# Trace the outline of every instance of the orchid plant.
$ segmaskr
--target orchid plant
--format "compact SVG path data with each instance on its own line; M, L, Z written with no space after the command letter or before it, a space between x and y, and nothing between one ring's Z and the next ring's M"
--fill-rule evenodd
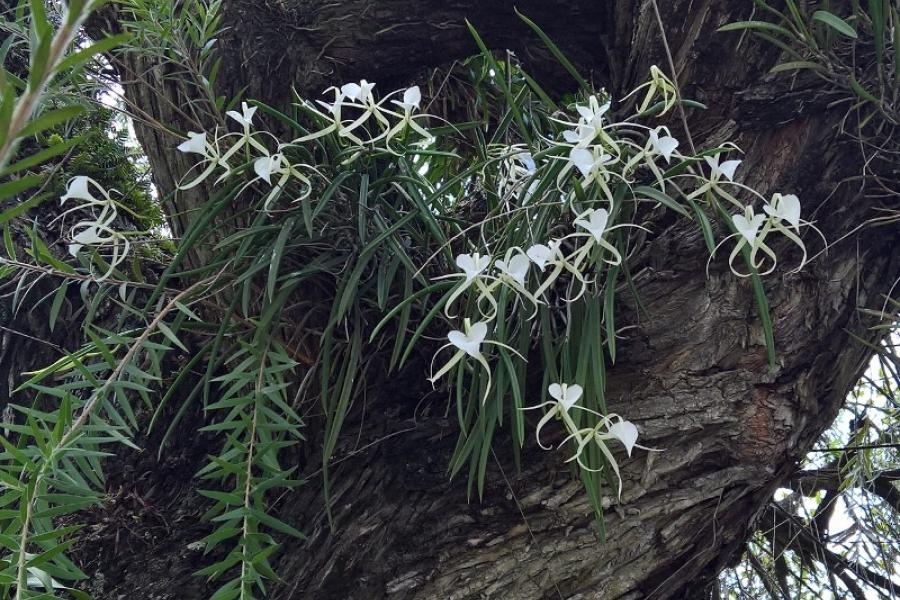
M628 255L651 230L634 220L647 200L688 215L681 202L708 201L714 208L721 199L739 210L728 218L733 232L712 249L710 261L722 245L735 240L727 264L741 278L755 272L772 273L778 261L770 237L776 233L802 249L801 268L807 258L801 228L813 225L801 218L800 200L794 194L775 194L758 209L737 199L742 195L763 199L759 193L736 180L741 161L725 157L738 148L730 143L695 156L683 155L680 142L666 125L648 126L642 122L654 102L660 104L655 116L665 115L677 102L674 84L655 66L647 82L631 93L642 96L634 115L615 121L612 97L601 90L572 105L572 113L557 111L546 121L548 128L531 137L529 143L492 144L485 161L474 174L481 187L498 199L498 211L476 228L481 231L454 260L454 272L432 273L437 284L453 285L436 305L451 329L431 363L447 348L453 352L428 378L434 384L456 372L457 381L468 374L484 408L492 396L492 381L510 371L528 350L527 332L545 326L554 311L571 312L575 304L611 295L609 279L626 267ZM246 179L237 193L253 188L264 197L262 210L272 214L283 194L307 206L315 190L327 187L334 177L308 161L311 145L332 144L338 148L339 166L348 167L368 155L401 156L435 146L443 135L428 127L437 118L420 112L422 93L416 85L378 97L375 84L365 79L326 89L332 101L301 102L300 107L317 127L285 143L258 126L258 106L242 102L241 109L226 112L237 131L189 132L177 150L200 159L181 187L185 191L211 179L214 186L237 177ZM585 389L582 382L547 387L553 400L533 408L549 408L537 425L537 434L554 417L562 421L575 452L570 458L588 472L609 465L621 484L618 465L606 442L620 440L630 456L636 437L636 426L618 415L609 414L598 400L602 393L591 390L592 406L577 405ZM129 252L128 237L112 229L116 208L108 193L87 179L74 179L63 201L78 198L95 211L95 219L77 222L71 233L73 254L86 246L106 249L111 256L107 277ZM606 309L598 318L607 324L607 343L612 353L614 340L613 317ZM599 450L602 464L593 467L584 460L590 445ZM749 249L749 274L735 266L743 250ZM512 344L512 331L520 332L521 343ZM572 409L580 413L578 422L569 416Z
M675 84L654 66L647 81L622 99L587 87L570 105L556 105L510 61L500 65L485 51L480 93L490 117L464 126L445 126L428 110L418 85L382 94L367 79L328 87L324 100L297 99L291 116L256 101L223 112L216 128L188 132L176 149L193 164L176 194L201 186L208 197L178 241L178 252L152 292L143 315L151 326L130 338L148 360L119 366L110 378L137 377L114 388L145 393L163 372L165 351L190 351L179 335L212 341L190 359L183 373L195 373L198 359L210 365L198 390L206 410L223 417L205 430L222 433L222 451L198 473L231 491L210 490L217 530L207 538L207 549L231 539L234 549L200 573L214 579L242 571L219 589L223 596L260 589L273 574L266 560L279 545L270 532L302 535L271 515L259 516L269 490L294 486L294 466L280 464L278 453L303 439L301 415L323 413L322 472L326 478L348 411L374 372L401 368L426 345L433 350L428 381L455 396L460 435L450 465L451 476L468 467L470 489L482 493L495 430L508 422L516 452L526 441L526 415L539 412L533 435L543 450L552 428L568 462L581 477L600 524L605 506L599 490L609 487L620 500L625 489L622 465L638 446L638 417L614 412L606 404L606 369L617 357L616 295L631 285L630 262L644 247L657 213L666 210L699 222L713 260L721 246L731 245L727 265L738 277L773 273L783 240L800 248L806 264L805 232L815 225L804 219L798 196L781 192L766 198L744 183L733 143L689 153L668 124L656 122L680 103ZM70 255L89 258L98 283L128 279L121 266L130 252L134 232L119 230L117 194L86 177L75 177L60 200L79 204L62 212L79 220L66 231ZM199 243L208 244L211 260L189 273L199 288L176 296L162 313L159 304L178 281L178 262ZM74 374L77 361L97 361L98 372L114 364L122 337L118 331L108 342L98 338L64 368ZM249 217L252 224L221 240L209 226L221 215ZM189 305L210 300L226 316L219 325L207 322ZM65 369L56 365L34 373L35 383ZM730 233L716 245L710 217ZM296 398L287 372L304 370ZM370 349L391 348L389 362ZM268 131L267 120L278 121L280 135ZM530 390L547 390L535 402Z

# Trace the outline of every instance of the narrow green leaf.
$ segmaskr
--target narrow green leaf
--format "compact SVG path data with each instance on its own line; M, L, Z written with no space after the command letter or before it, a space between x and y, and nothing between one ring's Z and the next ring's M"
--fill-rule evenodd
M856 30L851 25L836 15L824 10L817 10L812 14L812 19L823 23L845 36L854 39L858 37Z

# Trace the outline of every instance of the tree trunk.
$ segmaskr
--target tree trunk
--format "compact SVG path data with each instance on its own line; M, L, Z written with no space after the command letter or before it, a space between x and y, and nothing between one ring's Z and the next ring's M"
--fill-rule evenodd
M765 193L796 192L832 246L807 240L813 261L796 275L783 268L765 281L773 319L779 366L768 368L759 317L750 283L731 274L718 257L704 275L708 254L696 225L664 216L649 224L653 232L631 264L644 312L627 305L618 319L630 326L609 376L610 409L636 422L644 443L661 451L619 457L625 482L622 498L607 497L606 539L602 541L579 483L558 454L527 447L519 473L499 442L483 500L467 500L465 482L448 481L446 469L457 433L440 395L425 395L423 365L413 365L393 383L377 387L353 414L334 460L333 528L329 526L316 476L317 457L303 461L311 483L280 500L281 517L309 533L307 542L288 542L279 562L285 581L271 592L276 599L673 598L701 597L705 588L744 545L771 493L795 471L800 460L831 421L870 355L853 337L876 338L858 307L879 310L900 269L896 225L854 232L878 208L854 179L861 171L861 157L837 127L843 112L808 109L820 105L821 87L766 75L777 55L753 37L715 32L725 22L749 18L750 2L673 0L659 4L684 96L706 102L711 110L689 114L690 130L699 148L733 138L745 152L741 181ZM426 70L476 52L461 19L468 17L489 45L510 49L545 74L549 61L507 2L341 2L323 6L300 0L272 3L227 0L223 77L233 90L249 83L248 96L276 105L287 103L291 83L311 95L326 85L364 76L388 90ZM190 575L204 560L188 544L203 536L200 501L190 494L192 469L204 450L197 441L184 443L182 464L135 483L134 495L149 494L166 525L153 541L125 534L136 546L98 563L107 580L101 598L203 598L203 583ZM551 1L517 4L594 75L594 81L620 94L644 78L651 64L666 65L652 2ZM171 148L177 140L138 127L161 191L169 192L183 169ZM176 118L157 102L145 105L162 121ZM556 91L570 85L558 67L550 79ZM148 91L138 81L126 90L141 103ZM777 247L787 265L800 261L798 253Z

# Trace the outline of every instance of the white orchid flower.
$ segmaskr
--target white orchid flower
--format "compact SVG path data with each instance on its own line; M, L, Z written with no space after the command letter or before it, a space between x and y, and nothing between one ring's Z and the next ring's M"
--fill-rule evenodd
M609 426L608 433L612 438L617 439L622 443L626 450L628 456L630 457L639 435L637 427L629 421L624 420L620 420Z
M466 284L471 283L477 277L487 269L491 262L491 255L482 255L476 252L472 254L459 254L456 259L456 264L463 272L465 276L465 280Z
M177 149L184 153L201 155L207 163L199 175L186 184L179 184L178 188L182 190L190 189L198 185L211 175L218 166L224 167L226 176L230 171L226 160L244 145L236 144L227 152L227 156L220 156L218 150L219 138L215 138L214 144L208 141L206 132L189 132L187 140L178 145ZM204 163L198 163L195 167Z
M475 359L487 373L487 383L482 402L486 401L491 388L491 371L486 359L481 351L481 346L487 344L497 345L506 349L525 360L517 351L502 343L486 339L488 331L488 323L482 322L471 323L471 319L465 319L463 331L455 330L448 333L447 337L449 343L443 346L437 351L432 359L432 371L435 358L444 348L453 347L457 350L449 361L430 377L429 381L433 384L439 379L448 373L453 367L467 356Z
M493 297L491 288L487 286L483 279L494 279L484 273L491 264L492 259L490 255L483 255L476 252L471 254L461 254L456 257L456 264L462 272L436 277L436 280L448 278L462 278L461 284L450 294L445 304L445 315L449 318L453 318L449 311L451 305L474 284L479 293L478 300L479 307L483 300L487 300L491 306L491 311L483 315L489 321L496 309L496 301Z
M559 255L559 240L551 240L548 245L540 244L535 244L528 248L526 252L527 257L533 261L540 271L544 271L547 264L553 262Z
M70 228L68 250L69 254L76 257L86 246L100 250L108 250L106 265L107 270L97 281L102 281L110 276L118 265L125 259L130 249L130 243L127 236L115 230L112 226L118 217L117 206L106 189L93 179L85 176L76 176L69 181L66 194L61 197L61 203L71 200L79 200L83 203L63 212L57 219L74 211L99 208L99 212L94 211L93 219L84 219L76 223ZM91 191L92 186L102 198L98 199Z
M576 451L567 461L576 461L585 470L595 472L601 470L592 468L583 462L582 456L585 449L590 442L595 442L613 469L619 481L618 493L621 497L622 482L617 461L605 443L610 440L618 440L624 447L629 457L635 447L653 450L636 444L639 435L636 425L615 414L605 416L578 404L582 397L584 390L580 385L553 383L548 386L548 392L553 400L543 402L537 406L522 408L525 410L549 408L536 426L535 435L538 445L547 451L552 448L543 444L540 434L544 426L554 418L561 419L569 435L563 441L560 446L573 439L576 444ZM595 426L579 428L569 413L574 407L600 419Z
M805 265L807 258L807 252L804 243L799 236L801 224L813 229L822 239L827 248L828 243L823 233L811 223L801 219L801 204L799 198L793 194L774 193L770 202L766 203L763 207L764 212L770 217L769 224L773 230L778 231L801 249L802 253L801 262L794 272L799 271ZM787 222L790 227L786 227L783 222Z
M367 143L352 133L367 121L370 116L374 115L384 131L369 142L385 137L389 129L389 124L386 118L381 113L380 105L375 101L373 90L376 84L362 80L358 83L346 83L340 87L332 86L325 90L325 93L334 92L335 100L330 104L320 100L316 102L326 109L332 121L330 125L322 129L296 139L291 142L295 145L316 139L334 132L340 137L350 140L353 144L361 146ZM351 123L345 125L342 119L342 110L347 107L362 109L362 114ZM307 105L315 110L312 104Z
M737 159L722 161L723 153L741 150L735 145L729 142L713 150L714 154L710 156L703 156L704 161L708 167L710 172L708 177L698 170L691 176L698 180L699 185L686 196L689 200L701 197L710 192L726 200L736 208L740 210L744 209L744 203L738 200L727 191L732 187L736 187L763 199L756 191L740 183L735 181L736 171L744 161ZM693 159L698 160L699 156Z
M374 98L372 92L376 84L367 82L364 78L358 83L348 83L343 85L340 89L342 94L351 100L366 104L370 102L374 102Z
M566 166L560 172L557 178L557 184L561 186L572 168L577 169L583 177L581 184L585 189L594 182L599 186L604 198L612 203L613 195L608 183L613 174L608 167L617 162L616 158L604 151L602 146L596 145L589 148L573 147L570 151Z
M608 101L601 105L596 95L591 95L588 99L588 106L576 105L576 110L579 114L581 118L581 122L586 125L593 127L595 131L601 130L603 126L603 116L610 110L611 103Z
M794 229L799 231L799 227L801 220L801 204L798 196L791 194L774 193L771 202L764 205L763 211L774 219L787 221Z
M607 262L614 265L620 264L622 259L618 250L604 239L604 235L608 230L609 213L606 209L600 208L587 211L580 217L573 221L575 225L587 230L594 243L602 247L613 255L613 260L603 259ZM590 246L585 246L580 255L576 256L576 264L580 263L580 258L589 252Z
M585 147L591 144L597 138L597 130L594 126L580 123L572 130L567 130L563 131L563 139L568 143L573 144L577 147Z
M241 102L242 111L239 113L234 110L227 111L226 115L230 117L239 123L245 131L249 131L252 123L252 119L258 108L254 106L252 107L248 106L247 102Z
M497 260L495 263L496 268L505 276L518 285L524 287L530 263L529 258L520 252L516 254L507 260Z
M180 152L187 153L194 153L199 154L205 157L209 157L208 149L207 136L206 132L194 132L192 131L187 134L188 139L177 146L177 148Z
M522 408L521 410L528 410L550 408L542 417L536 426L535 435L538 445L545 450L549 450L553 447L546 446L541 442L540 433L544 426L554 418L558 418L562 420L566 428L570 433L579 431L568 411L576 406L583 394L583 389L579 384L553 383L548 386L548 392L553 400L543 402L535 406Z
M527 151L523 151L514 155L515 160L521 164L525 170L526 174L533 175L536 171L536 163L531 153Z
M602 208L587 211L582 217L575 220L574 224L587 230L596 241L603 241L603 234L606 232L609 216L608 210Z
M373 115L383 130L382 133L366 141L369 144L389 135L392 129L387 119L383 114L379 103L375 101L373 90L376 84L370 83L364 79L357 83L344 84L341 88L341 94L354 102L344 105L362 109L362 113L358 118L348 125L339 124L337 130L338 136L347 138L357 145L364 145L363 141L352 133L366 122Z
M556 383L548 385L548 392L561 406L564 412L575 406L583 394L583 388L577 384L561 384Z
M587 282L583 274L579 271L578 266L570 262L561 252L562 240L552 240L546 244L534 244L525 253L543 273L548 265L553 265L554 269L546 278L542 284L532 293L533 297L539 298L552 286L563 271L569 271L581 285L580 291L571 298L566 298L567 301L573 301L581 296L587 290Z
M421 92L419 86L413 86L403 91L402 100L392 100L392 103L403 109L399 122L392 127L385 135L385 147L391 152L390 143L391 139L409 127L424 139L428 140L433 139L432 134L416 122L416 118L425 118L429 115L414 115L413 113L418 110L421 100Z
M281 164L285 157L280 152L272 155L259 158L254 161L254 171L256 175L267 183L271 185L271 178L272 174L280 174L282 170Z
M60 199L62 203L69 199L86 200L92 202L97 202L97 198L89 191L89 183L94 182L92 179L86 176L75 176L68 181L66 193Z
M704 157L705 161L710 168L711 172L710 182L716 183L723 177L733 182L736 170L742 162L741 160L729 160L719 164L721 154L715 154L717 155Z
M292 165L281 151L276 153L258 158L253 162L253 169L258 178L273 187L264 201L263 210L268 212L274 202L281 194L291 179L301 182L303 191L294 201L299 201L309 196L312 190L311 180L297 167L308 167L308 165ZM278 177L278 181L273 181L274 176ZM284 145L278 149L284 149Z
M744 215L732 215L732 220L737 231L753 248L757 241L757 235L765 220L765 215L761 214L754 214L753 206L747 206L746 211Z
M64 211L51 221L50 224L75 211L83 211L87 208L99 208L99 213L94 213L95 221L108 226L117 218L117 209L116 204L106 189L92 178L85 176L74 176L67 183L66 193L60 197L60 205L64 204L69 200L79 200L81 203ZM92 193L91 187L99 194L99 198Z
M401 107L407 114L419 109L421 99L421 92L419 86L413 86L404 90L402 101L392 100L393 103Z
M587 180L593 179L597 174L598 171L602 171L605 166L615 161L611 155L604 153L600 150L595 148L593 151L585 148L576 147L571 150L569 156L569 162L580 171L583 177Z
M734 262L740 252L745 245L750 247L750 265L762 275L770 274L776 268L777 258L774 252L764 241L767 235L772 228L772 219L767 220L765 214L755 214L753 207L749 205L744 208L744 213L731 216L732 224L735 232L723 239L713 250L707 262L707 274L709 269L709 265L716 252L724 243L733 238L737 238L737 243L729 256L728 262L730 270L739 277L749 277L752 273L743 273L734 266ZM773 263L768 270L763 271L761 262L758 256L760 251L769 257Z
M451 344L468 355L475 358L481 357L480 348L486 337L488 329L487 323L483 322L479 322L469 326L465 332L456 330L449 332L448 339Z
M636 426L632 423L615 414L604 416L588 411L600 417L600 421L593 428L574 429L562 444L574 438L577 444L576 453L566 461L577 461L582 469L593 472L598 472L602 470L593 468L583 462L582 457L585 448L592 442L596 444L603 454L613 470L618 480L618 496L621 497L623 484L618 463L605 442L612 440L618 440L625 448L629 458L634 447L645 448L636 444L639 434Z
M669 129L663 126L649 131L649 139L650 145L654 152L664 157L667 163L671 162L673 154L679 145L679 141L670 135Z
M603 208L587 210L574 220L574 225L585 229L587 233L576 232L566 237L577 237L586 236L591 239L591 243L583 246L573 254L570 258L573 269L577 271L580 264L590 254L593 245L598 245L612 255L612 260L603 256L603 261L611 265L621 264L622 258L618 250L605 239L607 233L622 227L630 227L648 231L645 227L631 223L623 223L609 227L609 212Z
M495 261L495 266L499 272L499 277L495 280L497 281L487 288L490 294L499 285L505 284L516 293L530 302L534 308L535 315L540 301L527 289L525 284L531 262L528 257L519 247L508 249L505 259Z
M85 245L91 246L96 245L100 245L110 240L109 236L101 236L99 227L94 224L90 224L73 236L68 246L69 255L76 256Z

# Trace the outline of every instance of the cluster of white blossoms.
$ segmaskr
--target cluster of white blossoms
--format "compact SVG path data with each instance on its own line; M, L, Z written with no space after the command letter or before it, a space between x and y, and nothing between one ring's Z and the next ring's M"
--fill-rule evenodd
M774 193L769 200L752 188L735 181L735 174L742 161L730 160L720 163L720 154L703 157L710 170L710 176L696 189L686 196L689 200L711 193L726 200L740 212L729 215L734 232L722 240L713 251L707 264L707 269L718 248L733 239L738 240L729 256L728 262L730 270L739 277L749 277L753 273L744 273L735 266L735 259L746 246L750 251L749 265L761 275L771 274L777 266L777 255L766 242L767 237L774 232L783 235L801 250L802 256L799 264L792 272L798 272L806 264L807 254L805 245L800 237L800 226L810 227L825 241L824 235L811 222L801 219L801 204L798 196L792 194ZM752 204L743 204L729 191L729 187L747 192L761 200L762 212L757 214Z
M723 198L741 211L730 216L735 232L719 244L738 238L728 262L735 275L747 276L733 265L736 257L746 245L750 250L750 265L762 272L764 254L772 261L762 275L775 269L776 256L765 240L772 233L781 233L803 251L802 268L807 254L798 230L809 223L800 219L800 200L793 194L774 194L770 201L763 200L762 214L736 200L729 189L744 189L761 198L758 193L734 180L740 160L719 161L724 152L738 149L729 145L700 156L684 156L678 152L680 144L667 127L646 128L633 121L607 122L610 100L590 95L586 104L574 106L578 116L575 120L552 119L565 127L559 140L542 138L548 150L532 154L530 149L521 145L507 147L499 171L497 192L526 204L534 202L545 174L555 170L554 199L571 210L568 233L547 239L534 239L531 246L501 248L494 257L486 246L455 257L460 272L437 277L461 280L445 300L444 313L451 320L456 303L468 308L469 314L463 314L463 329L449 332L446 343L434 356L451 347L455 353L430 378L433 384L468 357L487 373L487 385L481 402L487 402L492 377L490 363L481 350L486 345L500 346L518 355L511 347L487 337L497 313L501 287L534 308L528 320L536 317L539 305L553 306L548 294L571 304L596 284L596 275L606 266L619 266L624 259L611 234L621 228L648 230L635 223L620 221L622 202L656 199L635 190L641 180L652 180L661 194L672 188L688 200ZM602 415L580 404L584 390L578 383L551 383L547 391L552 399L530 408L547 410L537 426L537 435L552 418L561 421L569 434L560 446L573 441L575 451L570 459L589 469L582 459L585 448L594 443L619 477L619 468L606 443L617 439L630 455L639 434L634 424L618 415ZM646 87L648 92L638 108L639 117L655 98L661 97L659 115L668 111L677 102L673 84L656 68L649 81L632 94ZM573 410L580 410L596 418L593 426L579 427L569 414ZM688 166L667 175L673 160ZM686 180L693 191L682 192L677 180ZM708 166L708 176L696 165Z
M112 198L109 191L93 179L86 176L76 176L69 180L66 192L60 199L63 205L69 200L76 201L77 205L64 211L54 221L76 211L82 214L90 214L91 218L82 218L69 228L68 247L69 254L75 257L85 248L92 248L98 251L94 258L102 258L105 262L102 266L104 271L97 281L102 281L108 278L119 264L125 260L130 248L128 236L113 227L118 218L117 204Z
M248 154L252 159L255 178L246 184L245 188L255 182L263 182L272 188L264 201L264 210L269 210L291 181L299 183L302 191L291 200L296 202L308 197L312 191L311 176L318 172L314 166L290 160L288 150L331 134L361 149L367 147L378 148L394 154L399 153L391 144L398 137L412 132L424 140L432 139L431 134L417 122L429 116L417 113L422 98L418 86L395 91L376 101L373 91L375 84L362 80L358 83L347 83L340 87L331 87L324 92L335 94L332 102L317 101L318 109L312 102L303 105L327 125L319 130L285 143L280 142L268 132L253 130L253 119L258 108L242 102L242 111L227 111L226 115L241 125L241 131L219 134L218 130L211 135L206 132L188 132L188 139L177 147L181 152L200 155L203 160L193 167L201 172L179 187L184 190L197 186L218 170L222 171L214 182L221 183L231 176L235 168L232 163L245 163ZM274 140L275 150L271 152L264 142L265 137ZM352 162L360 155L357 151L344 160L345 164ZM345 118L350 111L353 118Z
M646 228L628 221L625 203L650 201L689 214L668 192L691 203L700 198L715 208L721 198L739 210L729 218L733 233L721 241L711 254L728 241L737 239L727 264L737 276L748 276L734 266L736 256L748 247L750 268L764 274L773 271L778 260L767 240L773 233L782 235L802 249L801 268L807 259L799 228L812 225L801 219L800 201L794 194L774 194L769 200L734 179L741 160L721 160L724 153L738 149L729 144L693 157L679 153L680 143L665 126L650 128L637 122L641 117L666 114L677 102L676 86L655 66L648 81L628 95L646 92L633 117L620 122L609 122L610 99L594 94L575 107L575 119L551 118L562 129L560 136L538 138L533 144L489 147L487 153L497 167L497 192L511 211L538 205L562 207L547 230L529 230L530 245L495 248L504 242L482 237L483 246L455 257L459 272L437 277L460 280L444 300L444 315L455 320L454 306L461 305L462 329L450 331L443 349L454 349L451 358L429 377L433 384L468 358L487 373L483 404L491 388L491 363L482 351L487 346L501 347L524 361L524 357L502 341L488 339L492 323L509 297L532 309L525 319L534 320L541 306L566 305L599 288L597 274L622 263L623 235ZM329 135L339 143L343 166L355 161L367 148L399 155L404 145L433 143L435 136L419 122L430 116L420 113L421 92L417 86L395 91L378 100L373 92L375 84L363 80L326 90L333 101L301 104L321 128L284 144L268 132L253 129L257 107L242 103L241 111L229 110L226 115L241 127L239 131L190 132L178 151L201 157L180 188L189 190L217 173L215 185L237 174L248 179L238 193L255 184L264 184L266 212L287 189L299 200L310 197L317 168L289 158L302 153L289 151ZM538 444L541 429L553 418L561 420L576 451L570 459L587 469L582 453L592 444L597 446L618 476L620 470L606 442L617 439L630 455L639 434L634 424L618 415L603 415L580 403L585 390L577 383L557 382L547 388L551 399L532 408L546 410L537 427ZM74 255L86 246L108 251L107 278L124 259L130 246L127 237L111 227L117 216L116 204L104 188L88 177L74 177L61 201L76 199L83 203L68 211L90 209L94 218L81 220L71 228L69 251ZM734 198L741 191L763 201L761 211ZM596 422L580 427L569 413L578 409Z

